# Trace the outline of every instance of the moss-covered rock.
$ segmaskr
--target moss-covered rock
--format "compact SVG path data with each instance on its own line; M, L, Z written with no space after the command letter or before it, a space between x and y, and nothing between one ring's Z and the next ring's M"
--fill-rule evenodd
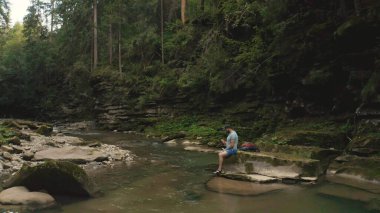
M32 167L25 164L18 173L5 182L4 187L9 188L15 186L26 186L29 190L34 191L46 190L49 194L54 195L61 195L85 197L89 197L93 195L94 191L93 184L83 169L73 163L61 161L46 161L46 162L37 166Z
M283 145L296 145L317 147L326 148L332 148L342 150L346 147L347 141L344 133L339 131L327 131L313 130L291 129L282 129L273 134L264 136L263 138L259 139L259 142L263 144L268 143Z
M361 157L348 155L341 157L337 158L334 162L330 164L327 172L329 181L330 179L331 181L364 189L371 192L380 193L380 158L376 157Z
M361 156L365 156L378 155L380 152L380 134L378 133L371 133L373 134L368 134L355 136L350 144L349 143L348 149L351 154L353 154Z
M42 125L35 131L39 134L47 136L50 136L53 130L54 129L50 126L46 125Z

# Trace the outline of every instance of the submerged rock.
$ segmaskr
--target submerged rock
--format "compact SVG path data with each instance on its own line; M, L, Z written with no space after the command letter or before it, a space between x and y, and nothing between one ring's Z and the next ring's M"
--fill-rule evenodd
M46 190L49 194L54 195L64 195L71 196L88 197L92 196L93 192L93 184L83 169L73 163L61 161L48 161L44 163L33 167L31 166L25 165L13 176L5 182L4 187L8 188L16 186L24 186L33 191Z
M36 210L37 209L42 209L51 207L55 205L55 199L50 195L45 193L39 192L31 192L26 188L22 186L20 186L11 188L5 190L0 193L0 204L5 205L25 205L32 209Z
M358 188L375 193L380 193L380 158L376 157L361 157L350 155L347 155L340 157L329 165L327 172L327 179L331 182L352 186Z
M351 200L360 201L366 203L368 208L374 210L380 210L380 201L380 194L376 194L358 189L339 184L329 184L331 185L326 185L319 188L318 193L322 195L336 197Z
M257 183L240 181L232 180L220 177L215 177L208 181L206 185L206 186L208 190L221 193L238 195L247 196L261 195L262 194L276 191L285 189L291 186L289 186L281 184L261 184Z

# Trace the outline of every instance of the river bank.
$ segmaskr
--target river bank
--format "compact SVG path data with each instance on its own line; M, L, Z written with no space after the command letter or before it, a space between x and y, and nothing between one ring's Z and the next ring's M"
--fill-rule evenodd
M21 120L0 120L1 133L0 178L5 179L9 177L16 172L21 169L22 165L26 164L31 166L35 166L42 163L47 160L63 160L75 163L86 169L90 169L96 167L109 167L113 166L115 162L131 162L134 156L128 150L122 149L113 145L104 144L98 141L86 141L78 137L66 135L61 132L64 127L60 127L60 130L50 124L45 123Z

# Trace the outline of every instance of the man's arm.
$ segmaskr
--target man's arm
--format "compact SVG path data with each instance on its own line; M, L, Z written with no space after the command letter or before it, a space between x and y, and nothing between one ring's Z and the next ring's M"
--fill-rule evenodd
M234 147L235 141L236 140L232 139L230 141L229 147L226 149L233 149Z

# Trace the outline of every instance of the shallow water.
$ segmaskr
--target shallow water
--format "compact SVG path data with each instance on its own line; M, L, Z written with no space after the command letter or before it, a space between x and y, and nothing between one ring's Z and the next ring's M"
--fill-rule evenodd
M136 162L129 165L119 165L98 173L94 179L98 186L104 194L100 197L82 201L74 200L64 200L60 208L46 211L43 213L56 213L60 212L69 213L105 212L110 213L141 212L182 212L186 213L201 212L212 212L243 213L248 212L285 213L301 212L316 213L358 213L369 212L362 203L320 195L317 190L322 184L314 186L304 186L296 185L285 190L257 196L247 197L216 193L206 190L205 183L212 177L211 172L216 166L216 156L210 154L184 151L181 146L169 146L147 140L141 137L117 133L102 133L100 134L86 134L81 136L90 140L99 140L103 142L122 146L137 155Z

